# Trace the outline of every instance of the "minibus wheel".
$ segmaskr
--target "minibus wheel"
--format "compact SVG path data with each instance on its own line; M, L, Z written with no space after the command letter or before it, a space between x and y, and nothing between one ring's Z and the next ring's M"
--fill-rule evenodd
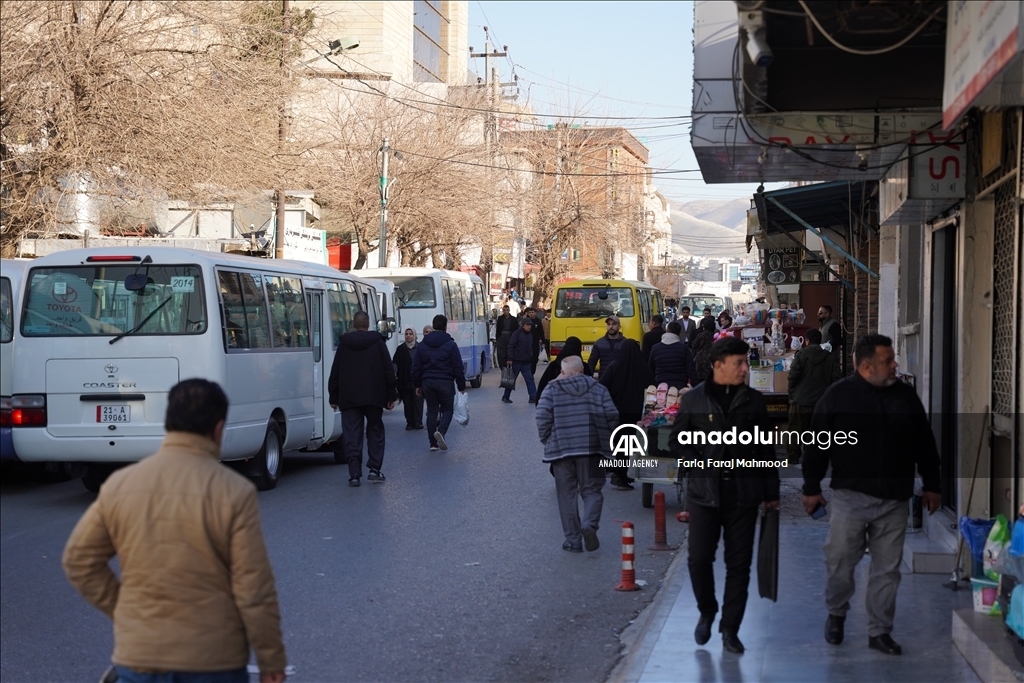
M252 478L258 489L262 491L270 490L276 487L281 471L283 461L282 436L280 428L276 420L271 419L268 424L264 442L254 462L254 472Z

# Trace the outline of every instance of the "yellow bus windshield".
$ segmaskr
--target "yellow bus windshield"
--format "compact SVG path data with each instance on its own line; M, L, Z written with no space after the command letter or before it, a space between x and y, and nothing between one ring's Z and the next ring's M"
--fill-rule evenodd
M633 317L635 313L633 289L628 287L610 287L606 288L580 287L578 288L560 288L557 292L554 310L555 318L578 318L599 319L613 314L621 317Z

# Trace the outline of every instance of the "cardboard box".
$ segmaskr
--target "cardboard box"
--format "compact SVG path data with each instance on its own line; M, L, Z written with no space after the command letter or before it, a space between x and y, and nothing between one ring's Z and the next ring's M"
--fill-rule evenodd
M788 377L789 371L774 371L774 391L778 393L788 393Z
M755 369L751 369L749 373L748 382L749 386L759 391L771 393L775 392L775 372L769 368L759 368Z

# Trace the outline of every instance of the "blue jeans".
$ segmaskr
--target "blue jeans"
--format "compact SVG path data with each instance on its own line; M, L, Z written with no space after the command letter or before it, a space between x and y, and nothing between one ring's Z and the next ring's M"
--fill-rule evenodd
M535 399L536 395L536 387L533 375L530 370L531 366L529 362L525 363L516 363L514 362L512 366L513 374L513 381L515 382L521 373L528 389L530 399ZM512 388L505 388L503 399L509 399L511 394Z
M423 380L422 391L427 407L427 429L430 446L438 446L434 437L435 431L439 431L442 435L446 435L453 417L455 389L454 380L429 380Z
M246 667L227 671L207 672L177 672L155 673L141 673L126 667L116 666L119 683L249 683L250 677Z

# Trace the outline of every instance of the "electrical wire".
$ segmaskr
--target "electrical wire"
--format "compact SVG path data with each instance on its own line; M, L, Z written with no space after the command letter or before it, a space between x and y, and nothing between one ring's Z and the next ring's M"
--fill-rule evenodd
M904 38L895 44L887 47L867 50L848 47L838 42L821 24L811 11L805 0L798 0L798 4L802 7L806 15L827 40L839 49L851 54L863 56L868 56L884 54L900 48L912 39L919 33L946 7L943 3L930 15L917 28Z

